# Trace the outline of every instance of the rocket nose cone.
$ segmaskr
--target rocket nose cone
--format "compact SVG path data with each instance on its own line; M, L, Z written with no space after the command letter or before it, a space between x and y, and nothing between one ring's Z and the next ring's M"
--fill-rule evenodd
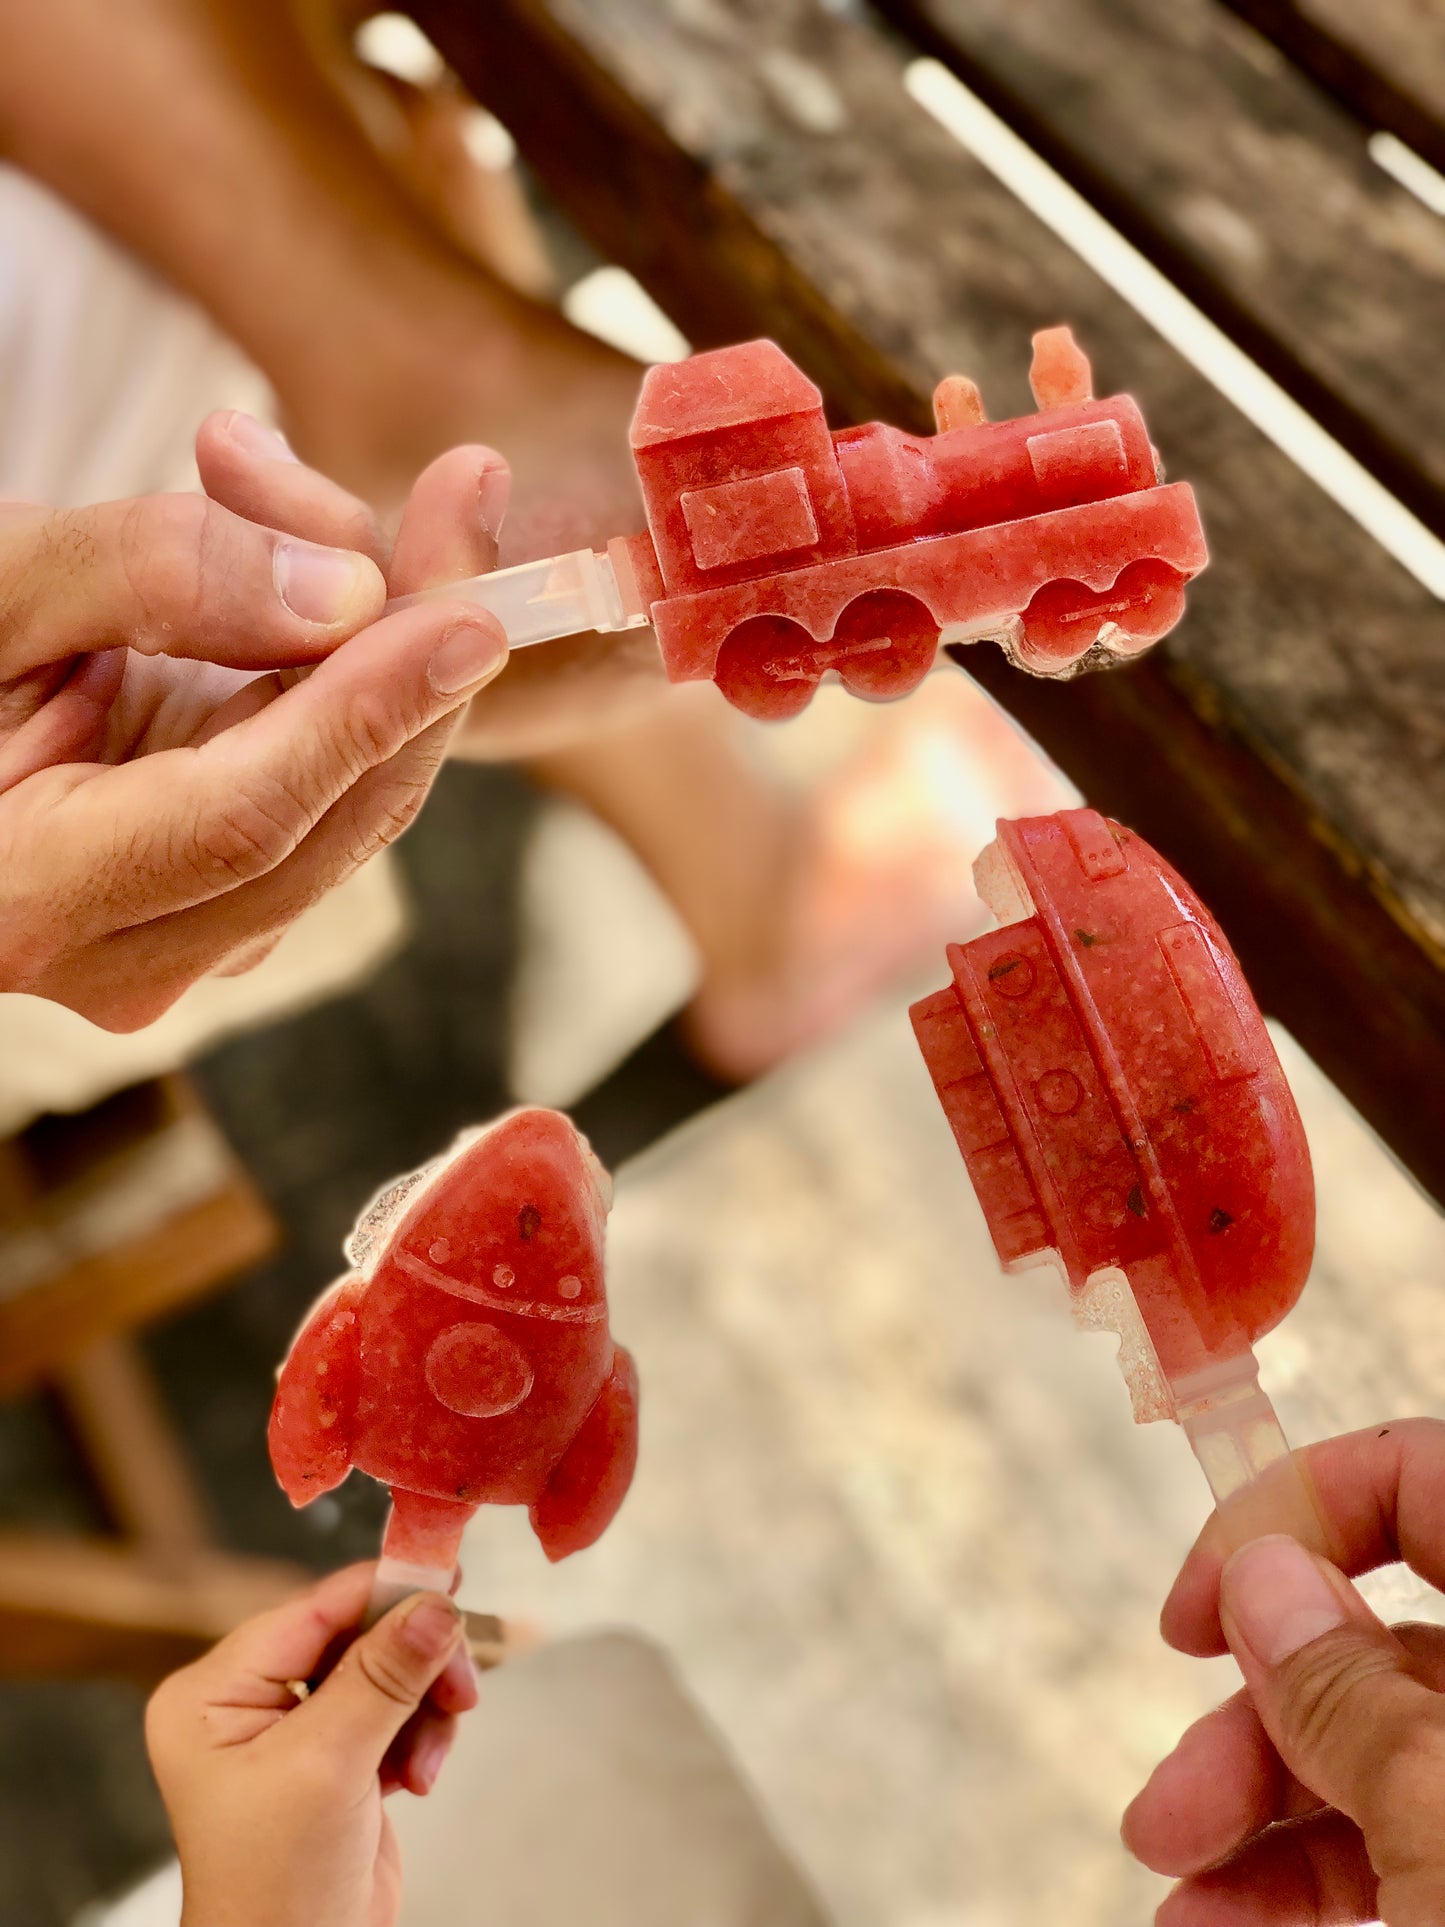
M583 1138L565 1116L539 1107L517 1110L483 1132L459 1141L423 1192L407 1208L391 1239L402 1268L440 1288L517 1314L573 1324L589 1321L605 1304L602 1253L609 1188L606 1177Z
M519 1148L552 1149L564 1158L578 1158L605 1215L610 1211L614 1195L611 1175L592 1149L588 1140L569 1118L560 1112L540 1107L517 1109L496 1128L515 1140Z

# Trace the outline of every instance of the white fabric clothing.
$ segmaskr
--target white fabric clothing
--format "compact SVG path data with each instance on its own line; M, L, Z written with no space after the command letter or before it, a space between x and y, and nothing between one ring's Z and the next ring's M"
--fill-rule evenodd
M0 166L0 496L70 505L199 486L191 446L200 421L215 408L237 407L266 419L275 412L266 381L195 305L172 290L55 196L13 168ZM193 987L158 1023L132 1036L114 1037L61 1007L30 997L0 994L0 1132L11 1133L42 1111L83 1109L127 1084L173 1068L227 1032L264 1023L361 978L400 940L405 928L404 900L395 867L383 856L293 925L265 963L243 977L210 979Z

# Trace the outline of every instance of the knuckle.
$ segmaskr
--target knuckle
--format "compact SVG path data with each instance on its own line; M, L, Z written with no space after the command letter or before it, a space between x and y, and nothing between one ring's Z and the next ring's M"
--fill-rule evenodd
M425 799L425 786L398 785L389 789L357 823L348 850L349 866L355 870L371 860L403 834L415 820Z
M46 610L54 591L56 577L94 564L95 540L88 520L80 511L45 509L21 518L9 528L0 560L0 641L44 628Z
M1363 1646L1327 1635L1306 1646L1285 1668L1280 1708L1282 1723L1306 1759L1349 1755L1357 1748L1359 1733L1370 1728L1357 1720L1361 1698L1378 1679L1397 1670L1390 1653L1372 1646Z
M269 873L294 850L310 823L310 813L303 798L277 777L261 778L253 774L221 806L205 811L191 827L175 868L193 873L203 889L237 886Z
M411 1707L418 1703L418 1693L410 1681L405 1664L395 1652L382 1643L361 1642L357 1648L358 1664L363 1675L374 1690L400 1706Z
M382 690L358 695L338 722L334 737L334 761L350 782L387 762L422 725L422 718Z
M137 612L137 643L142 647L167 642L176 626L196 624L215 614L233 576L233 545L228 539L231 523L225 512L202 496L178 494L140 498L124 506L117 528L117 556Z

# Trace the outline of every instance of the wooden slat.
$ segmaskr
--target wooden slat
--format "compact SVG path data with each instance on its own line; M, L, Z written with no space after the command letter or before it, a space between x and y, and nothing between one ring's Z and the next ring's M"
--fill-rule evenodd
M0 1676L117 1673L150 1684L199 1655L246 1618L280 1603L307 1583L308 1574L288 1565L213 1551L199 1553L182 1566L152 1560L118 1545L28 1533L0 1533Z
M1388 130L1445 173L1445 26L1437 0L1223 0L1234 11L1264 32L1305 72L1349 107L1368 127Z
M81 1114L46 1116L0 1147L0 1397L56 1375L102 1340L154 1319L215 1288L274 1249L280 1227L184 1077L172 1076L128 1088Z
M902 54L869 30L798 0L700 0L666 9L653 0L415 0L422 22L471 86L512 129L534 169L600 248L636 273L699 345L770 332L819 380L839 416L879 415L923 427L935 379L957 368L979 377L995 415L1024 410L1029 332L1067 316L1095 355L1102 392L1125 384L1139 395L1172 472L1196 480L1216 560L1193 590L1189 618L1167 646L1137 668L1060 687L1012 673L991 648L971 650L968 666L1102 807L1132 823L1182 867L1222 918L1260 995L1428 1184L1445 1196L1445 695L1439 605L911 102L901 87Z
M226 1190L111 1251L88 1258L53 1280L0 1302L0 1396L11 1394L52 1373L65 1359L111 1333L149 1322L212 1290L274 1249L277 1224L252 1186L240 1177Z
M1371 161L1359 125L1215 0L966 0L881 0L882 10L978 93L1433 528L1445 532L1445 387L1433 373L1445 320L1445 223Z

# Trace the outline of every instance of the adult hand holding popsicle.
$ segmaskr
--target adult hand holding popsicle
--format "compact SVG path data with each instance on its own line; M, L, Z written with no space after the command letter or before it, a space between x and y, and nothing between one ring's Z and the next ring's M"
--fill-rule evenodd
M197 460L211 496L157 496L63 512L32 504L0 503L0 989L47 996L116 1031L149 1024L200 976L253 964L299 913L402 831L420 807L466 701L505 665L505 639L480 610L433 597L424 608L383 616L385 588L415 588L490 565L496 541L478 519L479 475L505 493L506 468L490 450L458 449L432 466L415 488L393 552L362 503L293 459L279 437L235 413L211 417L198 435Z
M559 1113L529 1108L461 1138L449 1153L382 1192L360 1219L346 1249L355 1270L326 1292L297 1337L280 1376L269 1432L272 1463L285 1492L299 1506L339 1484L354 1464L391 1487L393 1500L372 1609L420 1588L450 1589L463 1529L480 1504L525 1504L547 1557L558 1560L595 1542L625 1498L636 1459L637 1385L631 1358L609 1335L603 1264L603 1234L611 1184L579 1132Z
M1445 1587L1445 1424L1416 1418L1312 1445L1303 1454L1338 1549L1339 1570L1283 1538L1259 1540L1227 1561L1217 1518L1209 1523L1186 1561L1162 1614L1165 1638L1179 1650L1202 1657L1232 1649L1244 1675L1246 1689L1190 1728L1124 1816L1124 1842L1147 1866L1182 1880L1158 1914L1160 1927L1292 1927L1302 1921L1432 1927L1445 1917L1445 1628L1423 1623L1384 1627L1346 1579L1402 1559L1426 1582Z

